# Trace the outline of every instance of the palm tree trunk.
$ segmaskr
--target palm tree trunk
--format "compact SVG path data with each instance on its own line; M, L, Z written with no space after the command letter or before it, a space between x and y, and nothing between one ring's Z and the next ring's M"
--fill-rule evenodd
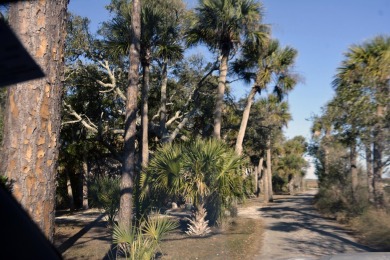
M266 152L267 158L267 169L266 169L268 184L267 182L268 187L268 191L269 195L268 194L269 200L269 202L272 202L273 200L273 195L272 178L271 160L271 154L270 141L268 141L268 147Z
M375 205L375 189L373 173L372 159L372 155L371 144L367 144L365 145L366 163L367 181L368 183L368 192L369 202L372 204L370 205Z
M162 75L161 92L161 96L160 115L160 131L161 137L164 143L167 133L166 126L167 108L166 110L167 96L167 82L168 78L167 71L167 62L165 59L162 68Z
M17 201L21 204L48 239L53 241L54 225L55 197L57 165L61 116L61 104L62 92L64 41L66 33L66 18L67 0L61 0L55 1L44 0L40 1L18 1L10 5L9 14L9 23L15 33L28 52L42 69L46 76L42 78L19 83L8 88L6 111L4 118L4 135L0 166L0 172L14 182L13 189L13 194Z
M356 203L358 201L357 194L358 180L357 161L356 143L354 140L352 145L351 143L350 152L350 173L351 177L352 193L353 198Z
M228 51L223 51L221 59L219 71L218 86L216 99L216 103L214 113L214 130L213 134L215 139L221 139L221 129L222 121L223 103L225 88L227 72L228 64L229 51L227 50Z
M140 18L141 10L141 5L140 0L133 0L131 26L132 29L129 59L130 59L129 79L129 83L126 94L127 99L126 104L125 126L123 160L121 179L121 193L119 215L118 213L119 220L119 224L127 227L131 227L133 198L133 191L135 172L135 150L136 128L137 98L138 73L140 60L140 46L141 24Z
M148 99L150 80L150 65L149 56L150 50L146 50L145 61L142 66L143 68L143 81L141 97L142 102L141 117L142 135L141 133L142 138L141 147L141 163L143 169L148 165L149 156L148 133L148 126L149 122L148 117Z
M268 169L265 169L263 176L263 180L264 194L264 203L268 203L270 202L270 198L269 194L270 196L269 185L269 180Z
M264 159L262 156L259 161L259 163L257 167L257 171L255 172L257 172L256 183L256 196L259 197L261 191L260 190L261 184L260 186L260 182L261 178L265 175L262 175L263 167L263 163Z
M245 136L246 129L249 118L250 111L253 101L255 95L257 91L257 87L253 86L247 98L247 103L245 109L244 109L240 127L237 137L236 143L235 150L238 155L242 154L244 135Z
M375 205L378 208L383 208L384 204L384 193L383 189L382 184L383 164L382 159L384 148L385 139L383 136L383 126L381 123L384 117L384 109L382 105L378 105L376 115L379 121L375 126L373 135L374 139L373 146L373 181L374 185Z

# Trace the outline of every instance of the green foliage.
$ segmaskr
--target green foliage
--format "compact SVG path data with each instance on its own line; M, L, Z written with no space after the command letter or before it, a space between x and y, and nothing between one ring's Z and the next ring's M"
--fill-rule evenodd
M91 198L91 204L96 207L102 208L107 215L108 221L110 225L115 224L115 218L118 212L120 199L120 178L112 178L105 176L101 177L95 179L92 183L89 190Z
M12 190L13 181L8 179L6 176L0 175L0 187L9 192L13 191Z
M221 141L211 139L207 140L198 139L186 143L172 144L165 145L156 151L147 169L142 173L141 180L141 185L143 188L142 199L164 196L172 198L180 196L192 203L196 206L204 202L209 213L210 223L214 224L218 218L222 217L224 210L230 207L235 200L243 197L245 193L243 183L243 177L242 168L244 164L244 159L236 155L234 151Z
M154 258L156 252L159 248L159 244L164 237L179 226L177 222L171 220L166 217L155 214L146 219L142 220L139 227L134 226L130 227L125 227L114 224L113 232L113 242L121 252L125 255L126 259L132 259L137 260L141 259L145 260Z

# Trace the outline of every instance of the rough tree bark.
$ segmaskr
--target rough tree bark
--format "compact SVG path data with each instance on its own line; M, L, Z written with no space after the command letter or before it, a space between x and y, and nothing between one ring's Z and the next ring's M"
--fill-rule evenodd
M121 193L119 215L118 213L119 220L119 224L130 228L132 217L133 195L133 191L135 172L135 150L136 128L137 99L138 93L137 88L139 76L138 76L140 60L140 46L141 24L140 18L141 10L141 5L140 0L133 0L132 17L131 23L132 33L129 58L130 59L129 80L129 84L126 93L126 106L125 125L123 161L121 180Z
M12 28L26 49L44 71L46 78L39 79L17 84L9 87L8 92L4 131L3 152L1 160L1 172L14 181L13 193L15 197L38 225L50 241L53 239L54 225L55 193L55 184L58 153L58 145L61 120L60 114L61 106L63 70L63 52L65 33L67 0L43 0L41 1L22 1L11 4L9 12L9 22Z

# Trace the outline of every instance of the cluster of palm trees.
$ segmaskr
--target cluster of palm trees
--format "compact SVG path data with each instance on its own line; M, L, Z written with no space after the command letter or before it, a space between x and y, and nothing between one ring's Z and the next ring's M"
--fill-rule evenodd
M353 203L360 203L365 200L359 193L362 187L367 187L369 204L381 209L385 204L382 183L383 175L389 164L389 137L390 71L390 38L386 36L378 36L363 44L351 46L346 54L333 83L336 95L326 106L322 115L316 118L312 129L319 143L315 153L319 163L318 171L320 178L324 183L332 181L332 163L336 162L331 153L336 153L337 150L344 150L348 159L347 168L350 181L348 185L351 189ZM365 160L364 178L359 177L359 153Z

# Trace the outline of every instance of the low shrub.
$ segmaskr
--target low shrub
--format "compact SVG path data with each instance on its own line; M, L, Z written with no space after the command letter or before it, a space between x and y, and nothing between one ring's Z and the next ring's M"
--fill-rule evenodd
M382 250L390 250L390 213L384 210L370 209L363 213L361 216L357 217L351 221L353 227L357 232L361 234L364 241L365 242L372 246L378 247Z
M97 207L102 209L107 215L108 224L113 225L117 214L119 209L120 197L120 178L112 178L105 176L106 177L101 177L94 180L91 185L89 191L90 193L91 203L93 207Z

